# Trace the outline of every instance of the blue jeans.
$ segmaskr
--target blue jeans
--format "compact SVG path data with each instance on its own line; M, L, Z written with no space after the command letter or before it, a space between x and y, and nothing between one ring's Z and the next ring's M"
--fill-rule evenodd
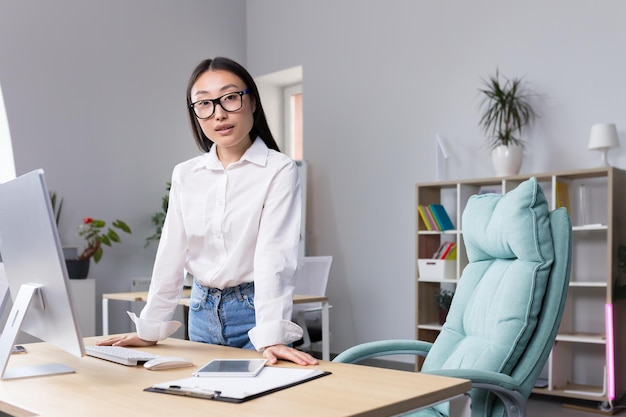
M213 344L235 347L253 350L255 349L246 333L256 325L254 303L254 283L248 283L222 290L202 286L194 278L189 306L188 331L190 340Z

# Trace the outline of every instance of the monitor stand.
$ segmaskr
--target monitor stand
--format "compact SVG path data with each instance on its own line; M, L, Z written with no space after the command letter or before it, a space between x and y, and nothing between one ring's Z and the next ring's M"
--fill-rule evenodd
M71 373L76 372L71 368L62 364L49 364L7 369L7 365L14 345L24 319L29 308L38 308L45 309L45 304L40 289L39 285L24 284L20 288L0 338L0 367L1 371L0 375L2 379L11 379Z

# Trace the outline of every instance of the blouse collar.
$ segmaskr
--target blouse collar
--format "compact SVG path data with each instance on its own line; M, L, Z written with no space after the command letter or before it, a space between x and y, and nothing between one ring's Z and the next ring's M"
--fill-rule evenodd
M266 166L269 149L263 140L259 137L257 137L249 148L244 153L239 161L230 165L236 165L241 164L244 160L262 166ZM196 169L204 168L214 170L223 170L224 168L217 155L216 145L214 145L200 160L196 166Z

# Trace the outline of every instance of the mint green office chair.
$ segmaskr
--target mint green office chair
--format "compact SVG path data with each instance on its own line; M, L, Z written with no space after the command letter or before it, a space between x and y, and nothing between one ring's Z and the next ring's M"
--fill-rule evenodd
M421 372L437 375L464 378L472 381L471 399L472 417L501 416L525 416L527 400L544 366L554 342L563 313L569 284L571 252L571 224L565 208L550 212L544 195L535 178L531 178L504 195L488 194L471 196L463 213L463 236L469 261L460 278L446 322L434 343L412 340L391 340L367 343L350 348L336 357L335 362L356 363L371 357L400 354L413 354L425 356ZM417 416L448 416L450 404L446 403L410 414Z

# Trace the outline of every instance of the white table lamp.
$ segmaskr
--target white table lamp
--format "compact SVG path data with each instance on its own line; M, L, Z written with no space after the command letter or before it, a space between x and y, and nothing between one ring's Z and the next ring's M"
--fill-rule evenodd
M589 150L599 150L601 153L601 159L604 166L609 166L607 156L608 151L612 148L619 147L620 145L616 125L611 123L606 123L604 124L596 124L592 126L588 147Z

